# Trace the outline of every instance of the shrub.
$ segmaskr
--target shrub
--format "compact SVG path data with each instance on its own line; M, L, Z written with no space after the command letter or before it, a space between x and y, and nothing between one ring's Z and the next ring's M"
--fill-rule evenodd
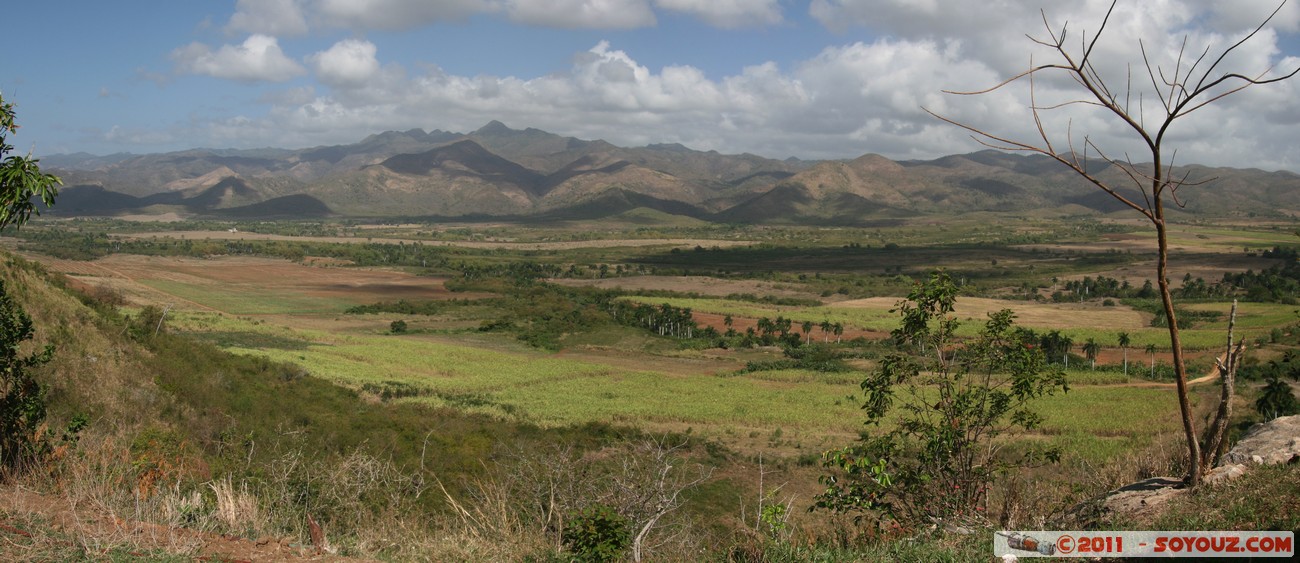
M1025 449L1020 460L997 454L1000 434L1011 428L1033 429L1043 418L1028 407L1031 400L1066 388L1063 373L1049 364L1038 338L1032 332L1014 327L1012 311L993 312L977 338L960 344L952 337L960 324L952 314L958 289L944 273L934 273L927 283L918 284L898 308L903 323L892 333L898 350L884 358L877 369L863 382L868 429L857 444L823 454L823 464L834 472L821 478L827 489L816 498L816 507L842 512L874 512L908 525L920 525L936 519L970 520L986 509L988 487L997 473L1020 465L1058 459L1057 451ZM894 411L899 411L896 427L888 431L875 430Z
M570 515L564 529L564 546L574 555L576 560L586 562L608 562L622 559L631 543L631 527L629 521L610 507L596 503Z
M134 338L141 341L150 339L160 333L166 332L165 319L168 311L153 305L143 307L129 325L129 331Z
M1300 381L1300 358L1294 351L1288 351L1280 361L1272 360L1265 366L1258 366L1251 370L1254 374L1262 373L1266 383L1255 403L1256 411L1268 419L1300 413L1300 402L1295 397L1291 387L1282 377L1286 377L1294 381Z
M40 351L25 356L20 353L21 344L32 338L34 332L32 319L9 295L0 280L0 470L15 469L39 455L44 448L44 421L46 414L45 392L29 371L52 360L54 348L49 344Z

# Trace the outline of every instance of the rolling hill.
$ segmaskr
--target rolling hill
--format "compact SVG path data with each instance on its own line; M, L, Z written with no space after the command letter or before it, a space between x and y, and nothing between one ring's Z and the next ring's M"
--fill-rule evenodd
M700 220L758 223L864 224L919 215L973 212L1029 212L1065 214L1103 214L1124 210L1124 206L1049 158L987 151L923 161L895 161L873 154L842 161L773 160L749 154L727 155L669 144L629 148L557 135L536 129L516 130L494 121L469 134L415 130L374 134L354 144L301 149L195 150L153 155L56 155L46 160L65 180L66 187L51 214L63 216L174 212L197 217L318 217L332 215L363 217L472 217L600 218L639 208ZM1176 170L1194 182L1180 191L1181 212L1282 217L1300 215L1300 174L1191 166ZM1130 185L1126 171L1097 162L1093 173L1118 185ZM1144 197L1136 187L1126 187L1124 194L1139 201Z

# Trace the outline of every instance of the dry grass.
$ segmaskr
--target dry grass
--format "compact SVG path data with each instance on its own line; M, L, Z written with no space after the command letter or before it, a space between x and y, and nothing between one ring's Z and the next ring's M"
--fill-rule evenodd
M289 450L257 472L262 477L226 475L206 480L176 470L153 480L127 444L140 440L91 435L67 458L55 461L46 471L31 472L0 493L7 511L47 517L55 528L88 553L105 553L111 550L154 551L188 557L224 549L251 550L252 557L236 555L235 559L261 559L274 550L317 549L331 553L411 559L446 546L419 500L424 490L422 472L403 470L365 450L359 448L344 456L309 458L299 450ZM309 519L318 520L325 536L313 544ZM177 459L173 466L194 465L194 460ZM227 537L271 539L231 542Z
M215 497L215 518L228 529L250 528L255 530L264 529L266 525L259 508L257 497L250 493L247 482L241 482L237 489L229 475L206 483ZM197 490L191 490L187 496L181 493L177 484L177 496L183 509L190 509L191 514L203 508L202 497ZM189 501L197 497L200 502L196 504Z

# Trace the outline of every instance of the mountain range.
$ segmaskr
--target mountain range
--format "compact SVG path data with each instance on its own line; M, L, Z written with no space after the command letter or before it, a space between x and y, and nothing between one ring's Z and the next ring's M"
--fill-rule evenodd
M912 216L972 212L1106 214L1126 208L1063 166L1042 155L1010 154L991 150L930 160L894 161L872 153L852 160L818 161L769 159L750 154L728 155L668 143L634 148L561 136L536 129L515 130L495 121L469 134L414 129L372 135L355 144L300 149L196 150L147 155L55 155L42 159L43 165L61 176L66 184L50 214L61 216L172 213L195 217L302 218L337 216L364 218L488 218L584 219L614 216L641 208L704 220L749 223L866 224ZM1193 214L1287 216L1300 215L1300 175L1291 172L1190 166L1174 171L1194 181L1179 191L1180 211ZM1090 171L1117 186L1132 186L1125 170L1096 161ZM1141 202L1142 194L1133 187L1125 193Z

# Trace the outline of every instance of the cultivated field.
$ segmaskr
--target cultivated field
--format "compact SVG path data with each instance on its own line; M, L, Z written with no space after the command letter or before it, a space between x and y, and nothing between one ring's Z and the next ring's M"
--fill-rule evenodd
M203 309L238 315L298 313L337 313L348 306L388 299L432 300L451 298L441 278L420 276L393 270L310 266L281 259L253 257L225 257L206 259L126 255L114 255L92 262L84 262L41 258L50 270L65 273L87 287L105 286L120 291L137 306L156 302L159 293L171 296L178 307Z
M234 352L296 363L314 375L358 391L376 401L427 403L549 427L598 422L697 434L741 450L807 458L852 440L861 428L861 372L826 373L796 369L745 370L747 364L780 359L780 349L686 345L633 326L605 324L593 329L564 329L548 350L528 345L510 331L480 330L490 325L536 324L549 315L520 319L518 309L542 306L524 285L508 283L510 264L545 261L554 267L545 282L576 291L596 288L619 292L615 299L690 310L699 326L744 333L763 319L788 318L803 341L883 340L899 324L893 309L912 282L936 266L948 267L978 294L959 298L955 315L964 322L960 335L974 335L990 311L1012 308L1019 324L1041 331L1058 330L1074 340L1074 355L1088 338L1101 343L1100 370L1088 369L1080 358L1070 368L1071 391L1042 402L1046 422L1035 437L1065 445L1081 459L1100 460L1149 442L1155 434L1177 432L1174 396L1167 381L1144 381L1150 362L1168 362L1167 330L1151 326L1152 312L1094 298L1056 303L1027 300L1024 295L1046 294L1068 280L1119 273L1137 285L1150 256L1140 254L1149 242L1144 233L1084 233L1047 244L894 248L855 246L854 240L932 240L947 236L969 241L997 233L982 226L914 225L893 232L767 228L736 232L696 227L645 239L617 232L592 240L554 240L581 234L564 228L535 232L502 224L474 227L492 236L438 234L423 225L352 227L347 236L306 236L202 230L115 233L120 240L222 240L284 244L309 243L332 254L286 259L262 256L147 256L113 253L92 261L55 259L28 248L26 254L84 287L119 294L129 307L172 306L168 325ZM1242 243L1263 248L1277 238L1271 233L1194 229L1180 234L1179 243L1198 243L1188 269L1213 280L1224 272L1267 268L1268 260L1241 253ZM1227 302L1188 303L1187 310L1221 313L1183 332L1199 376L1223 343ZM438 247L441 267L356 265L370 259L347 249L399 244ZM1250 302L1241 306L1237 334L1256 340L1297 321L1294 307ZM344 314L349 307L396 301L437 304L420 313ZM1130 333L1128 376L1119 370L1118 332ZM1044 237L1053 230L1034 227L1016 236ZM820 328L823 322L843 324L838 337ZM870 357L851 362L856 369L872 369ZM1201 384L1197 394L1215 394L1213 384ZM393 334L393 321L406 322L406 332ZM567 318L578 311L557 309L553 316ZM804 321L814 323L810 336L801 334Z

